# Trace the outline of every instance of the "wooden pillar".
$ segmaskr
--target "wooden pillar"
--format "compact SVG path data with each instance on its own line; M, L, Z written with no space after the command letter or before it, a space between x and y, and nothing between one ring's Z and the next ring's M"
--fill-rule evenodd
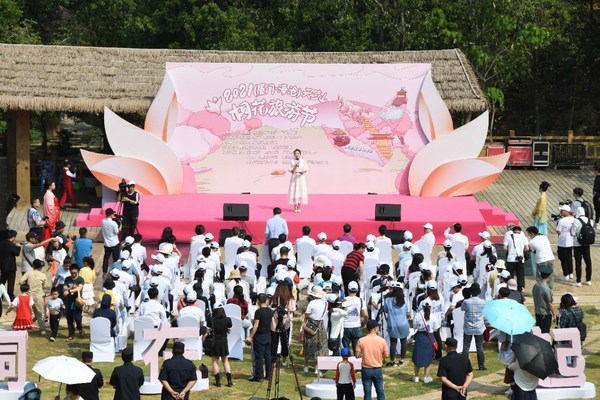
M567 143L569 144L573 144L574 135L574 131L572 130L568 130Z
M7 148L8 170L8 191L16 194L21 197L17 207L26 207L30 205L31 187L30 137L30 115L29 111L17 110L9 110L7 114Z

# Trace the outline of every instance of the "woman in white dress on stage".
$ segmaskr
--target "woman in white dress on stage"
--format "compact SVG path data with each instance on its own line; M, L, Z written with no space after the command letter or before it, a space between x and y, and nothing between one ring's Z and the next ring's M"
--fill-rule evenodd
M290 162L289 170L292 174L289 187L289 203L294 205L294 212L299 213L301 210L301 204L308 204L308 196L305 175L308 170L308 164L302 157L302 152L298 149L294 149L294 158Z

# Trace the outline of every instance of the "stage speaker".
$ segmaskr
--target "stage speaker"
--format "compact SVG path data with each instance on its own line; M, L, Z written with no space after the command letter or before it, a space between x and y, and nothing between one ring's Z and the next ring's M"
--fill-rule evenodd
M231 229L221 229L219 232L219 238L218 240L220 247L224 247L225 241L228 238L233 236L232 231ZM240 229L241 236L243 237L246 235L246 231L244 229Z
M223 220L245 221L249 220L249 204L244 204L224 203L223 208Z
M401 204L375 204L375 221L401 221Z
M386 232L386 236L390 238L392 242L393 245L400 244L404 243L404 234L405 230L387 230Z

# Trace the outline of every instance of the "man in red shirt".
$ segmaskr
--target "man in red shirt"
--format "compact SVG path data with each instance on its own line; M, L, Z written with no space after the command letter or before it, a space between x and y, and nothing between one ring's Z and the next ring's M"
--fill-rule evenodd
M356 281L359 282L362 274L362 270L364 261L364 253L366 249L366 245L362 242L354 245L354 250L347 255L341 269L341 275L346 293L347 293L348 284L352 281Z

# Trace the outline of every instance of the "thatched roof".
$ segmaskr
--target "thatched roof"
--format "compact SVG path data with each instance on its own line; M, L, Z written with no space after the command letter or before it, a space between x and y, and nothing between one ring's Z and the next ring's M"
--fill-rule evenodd
M62 111L81 112L102 112L105 105L115 112L139 113L145 114L164 77L166 62L295 63L432 63L432 79L451 112L481 112L487 108L487 103L471 67L464 54L457 49L422 51L341 53L248 52L234 51L170 50L57 46L0 44L0 108L18 110Z

